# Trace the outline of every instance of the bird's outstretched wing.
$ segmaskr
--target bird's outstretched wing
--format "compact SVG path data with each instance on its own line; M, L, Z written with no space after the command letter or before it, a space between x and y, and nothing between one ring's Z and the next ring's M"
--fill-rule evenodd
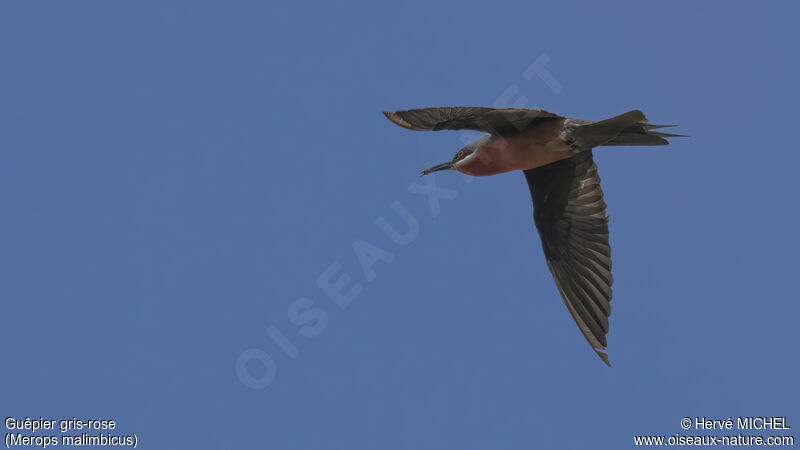
M583 335L603 361L610 366L606 352L606 335L609 328L610 302L612 295L611 255L605 204L596 165L590 150L545 166L524 171L531 193L534 209L534 222L540 234L547 263L560 293L568 309Z
M445 130L471 129L493 134L501 134L523 130L535 121L552 118L562 117L544 110L515 108L498 109L482 107L436 107L429 108L390 112L384 111L383 114L392 122L407 129L432 131Z

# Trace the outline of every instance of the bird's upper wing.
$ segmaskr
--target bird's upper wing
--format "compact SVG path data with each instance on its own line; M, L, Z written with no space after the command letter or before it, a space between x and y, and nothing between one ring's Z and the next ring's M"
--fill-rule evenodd
M384 111L384 115L395 124L413 130L428 130L432 131L445 130L471 129L494 134L501 134L524 129L536 120L562 117L543 110L515 108L498 109L482 107L436 107L429 108L390 112Z
M596 165L593 160L591 151L584 151L571 158L565 159L537 168L524 171L532 195L534 210L534 220L541 238L546 260L563 300L580 330L601 359L610 366L606 350L606 335L609 328L610 302L612 295L611 255L605 204Z

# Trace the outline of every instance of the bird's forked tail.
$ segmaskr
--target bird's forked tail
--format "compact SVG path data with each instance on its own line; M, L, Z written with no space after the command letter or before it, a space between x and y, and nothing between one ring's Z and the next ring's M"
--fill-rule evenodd
M617 146L626 145L637 146L666 145L670 143L664 138L675 137L688 137L683 135L652 131L657 129L674 126L675 125L662 125L650 124L644 114L638 110L633 110L599 122L590 122L578 125L571 129L566 137L572 146L581 149L587 149L599 146Z

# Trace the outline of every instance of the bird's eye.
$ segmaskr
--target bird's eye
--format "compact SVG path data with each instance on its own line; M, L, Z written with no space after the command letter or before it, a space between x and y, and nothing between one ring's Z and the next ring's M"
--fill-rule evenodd
M457 159L460 159L463 155L464 152L463 151L459 151L457 155L456 156Z

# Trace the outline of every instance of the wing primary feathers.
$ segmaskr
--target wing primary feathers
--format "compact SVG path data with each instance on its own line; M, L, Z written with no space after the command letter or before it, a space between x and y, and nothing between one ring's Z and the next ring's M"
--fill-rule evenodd
M561 116L540 109L506 108L500 109L481 107L436 107L394 111L383 111L384 116L397 125L408 129L430 131L470 129L497 135L520 131L541 120L561 118Z
M524 171L532 197L534 209L534 221L541 238L546 260L560 294L580 331L595 352L607 365L611 365L606 352L606 335L609 329L613 277L611 273L612 264L605 203L596 166L590 149L572 157L538 168Z

